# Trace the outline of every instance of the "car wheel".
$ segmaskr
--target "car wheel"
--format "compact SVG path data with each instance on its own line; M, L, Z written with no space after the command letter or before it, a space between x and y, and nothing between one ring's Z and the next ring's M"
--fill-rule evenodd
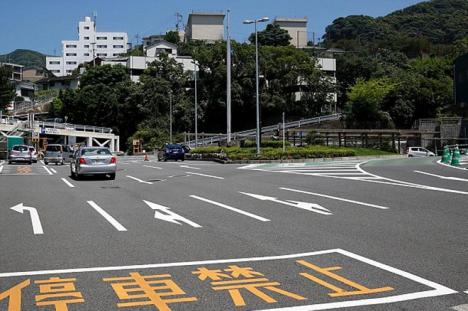
M115 180L116 175L114 172L113 174L109 174L109 179L111 180Z
M166 162L167 162L167 158L164 158L163 161Z
M8 161L8 164L12 164L12 161Z
M72 178L76 178L76 174L71 170L73 169L70 169L70 174Z
M44 161L44 164L47 165L48 165L48 162Z

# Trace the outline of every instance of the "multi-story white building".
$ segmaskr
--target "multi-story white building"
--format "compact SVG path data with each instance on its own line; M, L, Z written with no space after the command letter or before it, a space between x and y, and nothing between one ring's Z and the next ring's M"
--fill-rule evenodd
M286 30L291 37L290 44L298 48L303 48L307 46L308 39L307 26L307 17L301 18L297 18L277 17L272 23L279 25L281 29Z
M46 68L52 72L55 76L63 76L70 75L80 64L91 61L96 57L104 58L117 57L124 53L126 53L129 47L127 33L123 32L96 32L96 23L89 17L85 17L84 21L79 21L78 32L79 36L78 40L66 40L62 41L62 56L46 57Z
M221 40L224 40L224 22L225 14L223 13L192 12L189 15L187 24L185 34L186 41L195 40L201 40L209 42L213 42Z

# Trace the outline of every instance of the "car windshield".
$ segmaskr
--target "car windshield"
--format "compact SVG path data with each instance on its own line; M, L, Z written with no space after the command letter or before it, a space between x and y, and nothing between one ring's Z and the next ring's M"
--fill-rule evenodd
M33 147L29 147L29 151L35 151L35 148Z
M87 148L82 150L81 151L81 155L91 156L96 155L111 155L111 153L108 149L102 148Z
M49 145L48 147L47 145L46 151L53 152L60 152L61 150L61 146L57 145Z
M22 151L20 152L27 151L28 151L28 148L25 146L14 146L12 149L16 151Z
M166 144L166 149L181 149L182 147L181 145L175 144L168 144L167 146Z

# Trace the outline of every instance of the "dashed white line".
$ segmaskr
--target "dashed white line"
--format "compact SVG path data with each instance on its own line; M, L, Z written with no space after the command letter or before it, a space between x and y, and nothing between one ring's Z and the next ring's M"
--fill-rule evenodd
M42 166L47 172L49 175L53 175L53 174L46 166Z
M282 187L280 187L280 189L288 191L300 193L307 194L315 196L323 197L340 201L366 206L372 207L380 209L385 209L383 210L389 209L388 207L357 201L343 198L329 195L322 194L306 191L288 188Z
M161 170L163 169L160 167L147 165L143 165L144 167L156 169Z
M426 175L434 177L441 179L449 180L460 181L468 182L468 179L461 178L455 177L450 177L434 174L422 171L415 170L414 172L417 173Z
M54 173L57 174L57 171L55 169L51 168L50 170Z
M126 177L127 177L134 180L139 182L141 183L148 184L152 185L153 184L152 182L148 182L132 176L127 175Z
M122 225L114 218L109 214L105 211L93 201L87 201L88 204L95 210L100 214L113 226L119 231L127 231L127 229Z
M189 169L200 170L200 168L186 165L180 165L181 168L185 168Z
M67 180L68 179L62 178L61 178L62 181L71 188L72 188L76 187Z
M0 174L1 174L3 170L3 166L0 166Z
M217 179L219 179L223 180L224 178L222 177L210 175L198 173L190 172L184 172L187 174L200 176L205 177Z
M224 204L194 195L190 195L190 197L199 200L218 206L227 209L238 213L264 222L269 222L270 220L260 216L241 210Z

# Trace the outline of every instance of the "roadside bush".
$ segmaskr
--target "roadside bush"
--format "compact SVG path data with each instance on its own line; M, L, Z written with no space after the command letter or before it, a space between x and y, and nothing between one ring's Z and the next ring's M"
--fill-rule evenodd
M276 141L277 140L266 140L261 142L261 147L264 148L269 148L267 147L276 148L282 148L283 144L284 143L280 140ZM243 144L240 146L243 148L255 148L256 146L256 141L249 140L245 140ZM292 146L291 145L291 143L287 141L285 141L285 143L286 147Z

